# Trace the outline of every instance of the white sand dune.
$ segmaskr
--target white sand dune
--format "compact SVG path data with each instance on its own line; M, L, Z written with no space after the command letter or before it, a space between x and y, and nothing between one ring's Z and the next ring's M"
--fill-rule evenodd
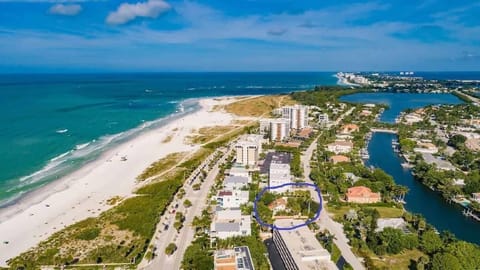
M214 106L231 102L235 99L217 99L203 99L199 101L202 107L199 111L176 120L162 127L147 132L105 153L97 160L87 165L75 172L28 195L15 204L0 210L0 266L6 266L6 260L16 256L34 246L60 229L86 218L97 216L102 212L110 208L106 201L115 196L129 197L137 186L136 177L153 162L171 153L196 150L200 146L185 145L185 138L193 131L205 126L227 125L235 118L231 114L210 111ZM172 140L165 143L165 138L173 133ZM128 159L122 162L122 157ZM8 244L2 243L8 240Z

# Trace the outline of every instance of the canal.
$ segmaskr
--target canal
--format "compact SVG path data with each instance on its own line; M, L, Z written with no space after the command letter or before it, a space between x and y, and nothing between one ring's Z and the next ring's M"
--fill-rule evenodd
M396 139L396 134L380 133L374 133L368 147L370 158L367 162L367 166L372 166L380 168L392 176L397 184L406 186L410 189L405 198L406 203L405 208L412 213L418 213L422 215L426 218L427 222L431 224L439 231L447 230L455 234L457 238L478 244L480 244L480 235L478 232L480 229L480 223L472 219L463 216L461 206L454 204L450 204L439 194L431 190L420 182L415 180L409 169L406 169L401 166L403 160L392 150L392 139Z
M480 244L480 223L462 215L462 206L454 204L449 204L441 195L425 186L414 178L409 169L405 169L400 164L404 161L392 150L392 139L396 139L396 135L384 133L374 133L368 147L370 158L367 162L367 166L374 166L382 169L393 177L396 183L406 186L410 189L405 198L406 203L405 208L410 212L420 214L426 218L427 222L431 224L439 231L447 230L455 234L457 238ZM351 95L344 96L339 100L356 103L379 103L386 104L390 107L380 116L380 121L393 123L396 117L403 111L410 108L417 108L435 104L459 104L463 102L455 96L450 94L421 94L399 93L360 93Z

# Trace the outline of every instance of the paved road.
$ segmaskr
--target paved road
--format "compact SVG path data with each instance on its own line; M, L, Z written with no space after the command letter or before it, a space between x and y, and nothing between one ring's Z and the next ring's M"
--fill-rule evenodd
M361 261L353 253L348 243L349 241L345 235L341 224L334 221L332 219L325 208L325 205L322 205L322 211L319 219L317 222L321 229L326 229L334 236L334 242L340 250L343 258L356 270L361 270L365 269ZM310 177L311 169L310 162L314 151L317 147L317 140L316 138L303 154L301 157L301 159L304 169L305 179L307 183L313 183ZM340 117L335 123L337 126L345 116L351 114L353 110L352 108ZM312 198L314 198L318 203L318 196L314 190L310 189Z
M137 268L142 269L180 269L182 259L186 249L194 239L194 231L191 225L194 217L200 215L206 203L205 202L211 187L214 183L215 179L219 172L219 166L231 152L231 148L215 165L208 174L200 190L195 191L191 188L190 181L185 182L184 187L186 194L182 200L174 200L165 213L157 227L157 232L152 243L157 249L156 253L157 255L150 263L144 262ZM177 211L183 212L185 216L184 226L178 234L173 226L175 219L175 214L169 214L177 202L179 205ZM164 254L166 246L172 242L176 244L177 249L173 255L169 256ZM189 208L185 209L182 201L186 199L190 200L193 205ZM169 228L164 232L164 224L169 224ZM199 181L198 178L190 179L194 183ZM201 165L207 165L210 158Z

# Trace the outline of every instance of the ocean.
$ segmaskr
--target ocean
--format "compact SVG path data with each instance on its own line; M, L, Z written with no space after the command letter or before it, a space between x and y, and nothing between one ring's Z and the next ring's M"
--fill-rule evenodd
M194 102L194 98L233 95L249 95L287 93L299 90L311 89L316 85L335 85L337 81L332 72L272 73L164 73L138 74L96 74L56 75L52 74L18 75L0 75L0 120L2 124L0 135L0 205L7 205L23 194L57 179L77 169L83 165L95 159L105 151L149 129L163 124L170 119L196 110L198 105Z

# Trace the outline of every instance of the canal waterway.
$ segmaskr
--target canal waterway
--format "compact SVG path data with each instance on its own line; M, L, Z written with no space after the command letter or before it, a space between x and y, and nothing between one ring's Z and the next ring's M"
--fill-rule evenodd
M355 94L343 96L339 99L344 102L361 103L366 103L383 104L388 105L388 109L384 111L380 118L382 122L394 123L396 117L398 117L401 112L407 109L412 109L419 108L434 104L459 104L464 102L452 94L425 94L403 93L358 93Z
M405 198L406 203L405 208L410 212L420 214L426 218L427 222L431 224L439 231L447 230L453 233L460 239L480 244L480 223L462 215L462 207L458 205L448 203L441 195L414 179L410 169L406 169L401 166L403 159L396 154L392 148L392 141L398 137L394 134L380 133L374 133L369 143L368 148L370 158L365 165L380 168L392 176L397 184L406 186L410 189ZM417 94L395 93L363 93L343 96L340 100L357 103L379 103L386 104L390 107L381 116L380 121L388 122L392 123L401 112L409 108L418 108L433 104L458 104L463 102L455 96L448 94Z
M480 244L480 223L462 215L462 207L454 203L450 204L439 194L431 190L420 182L415 180L410 170L402 167L401 164L403 160L392 150L392 139L396 139L396 134L380 133L374 133L368 147L370 157L366 165L380 168L393 177L396 183L408 187L409 191L406 195L405 199L406 203L405 208L412 213L418 213L422 215L426 218L427 222L431 224L439 231L447 230L455 234L457 238Z

